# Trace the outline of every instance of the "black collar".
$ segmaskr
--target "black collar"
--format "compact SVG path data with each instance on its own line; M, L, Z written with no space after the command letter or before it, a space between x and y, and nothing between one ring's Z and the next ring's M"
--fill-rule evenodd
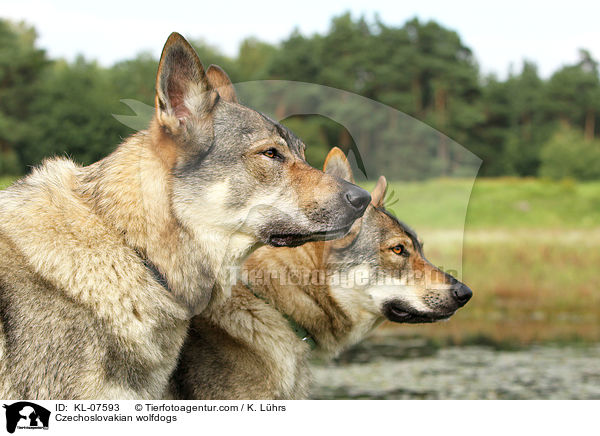
M142 255L139 250L135 249L136 253L141 260L144 265L150 272L155 280L168 291L172 293L172 291L165 276L162 274L160 272L153 262L150 261L146 256Z

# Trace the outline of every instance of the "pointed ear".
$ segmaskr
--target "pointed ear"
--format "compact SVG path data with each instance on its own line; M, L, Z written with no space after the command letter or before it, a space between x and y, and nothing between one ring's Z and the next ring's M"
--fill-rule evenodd
M156 85L156 111L160 124L166 126L174 133L181 125L186 123L193 115L198 116L208 113L218 98L215 93L211 93L204 69L193 47L179 34L174 32L169 37L163 49L158 69Z
M221 98L225 101L233 103L238 103L237 97L232 83L225 71L215 64L209 66L206 72L207 78L211 88L216 90Z
M324 164L323 171L328 174L340 178L349 182L354 182L352 171L349 163L345 155L342 150L337 147L333 147L327 156Z
M375 187L371 193L371 204L375 207L380 207L384 206L385 195L387 188L387 182L385 176L380 176L377 183Z

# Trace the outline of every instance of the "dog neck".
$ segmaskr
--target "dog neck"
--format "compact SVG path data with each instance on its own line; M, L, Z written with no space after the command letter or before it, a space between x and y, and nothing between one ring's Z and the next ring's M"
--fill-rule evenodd
M173 296L189 311L190 317L202 311L212 300L217 302L228 293L234 278L232 274L253 247L255 241L245 235L239 234L224 235L215 229L203 229L196 231L186 228L175 216L171 203L171 159L168 147L155 145L158 132L141 131L124 142L112 154L82 170L81 194L90 204L95 212L124 236L126 243L154 266L159 274L164 277ZM234 249L227 250L223 243L224 237L233 242Z
M288 322L288 326L301 341L309 345L311 350L314 350L317 346L316 342L310 333L289 315L280 312L283 318ZM239 282L256 297L263 301L268 305L271 304L268 299L256 293L253 289L250 283L243 283Z
M326 243L314 242L295 248L282 248L262 247L248 258L243 267L241 280L235 288L238 294L245 295L233 308L241 312L247 310L242 303L249 298L261 304L268 303L269 316L276 316L283 320L287 330L294 335L294 340L300 342L307 335L313 339L320 354L334 355L346 346L348 337L353 327L352 318L342 308L333 297L329 289L327 265L324 258ZM294 332L294 327L307 332L300 335ZM228 316L236 316L231 311L227 311ZM303 341L310 347L311 340ZM221 319L218 323L223 324L228 322ZM263 333L256 330L255 335ZM224 316L221 310L218 316Z

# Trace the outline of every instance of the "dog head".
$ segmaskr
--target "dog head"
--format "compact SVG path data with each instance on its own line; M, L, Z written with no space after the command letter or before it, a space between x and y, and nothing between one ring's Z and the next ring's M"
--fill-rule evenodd
M179 34L173 33L164 47L157 73L155 131L158 138L156 148L172 175L172 204L178 219L194 231L247 235L251 242L282 246L295 246L309 241L333 239L345 235L353 222L363 214L370 201L369 193L356 186L310 167L304 159L304 144L285 127L258 112L239 104L231 81L220 67L211 66L205 71L193 48Z
M396 323L428 323L450 317L471 298L472 292L468 287L430 263L425 257L422 244L413 230L385 210L384 201L387 185L386 180L382 175L371 194L372 201L363 217L356 222L347 236L336 241L329 242L328 271L333 272L331 286L334 296L347 312L366 319L375 318L385 318ZM351 170L344 156L340 151L327 161L325 171L351 180Z

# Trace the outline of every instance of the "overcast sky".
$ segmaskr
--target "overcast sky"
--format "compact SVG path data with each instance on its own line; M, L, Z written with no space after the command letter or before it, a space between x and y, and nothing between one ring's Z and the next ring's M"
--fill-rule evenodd
M39 34L39 45L47 50L50 56L72 59L77 53L99 60L104 66L128 58L143 50L149 50L158 57L164 41L171 31L177 31L188 37L203 39L230 55L235 55L240 41L249 36L275 43L288 36L295 26L305 35L327 31L331 17L350 9L355 18L364 12L371 19L376 12L386 24L400 26L415 15L423 20L432 19L458 32L465 44L473 50L484 72L494 72L504 78L511 64L518 70L524 58L535 61L545 78L563 64L575 62L580 47L589 49L596 59L600 58L600 2L575 0L557 2L547 1L504 0L500 2L433 1L419 0L411 2L371 0L367 1L347 0L342 2L305 0L269 2L262 0L229 3L214 1L143 1L105 0L90 2L78 0L1 0L0 17L26 21L35 26Z

